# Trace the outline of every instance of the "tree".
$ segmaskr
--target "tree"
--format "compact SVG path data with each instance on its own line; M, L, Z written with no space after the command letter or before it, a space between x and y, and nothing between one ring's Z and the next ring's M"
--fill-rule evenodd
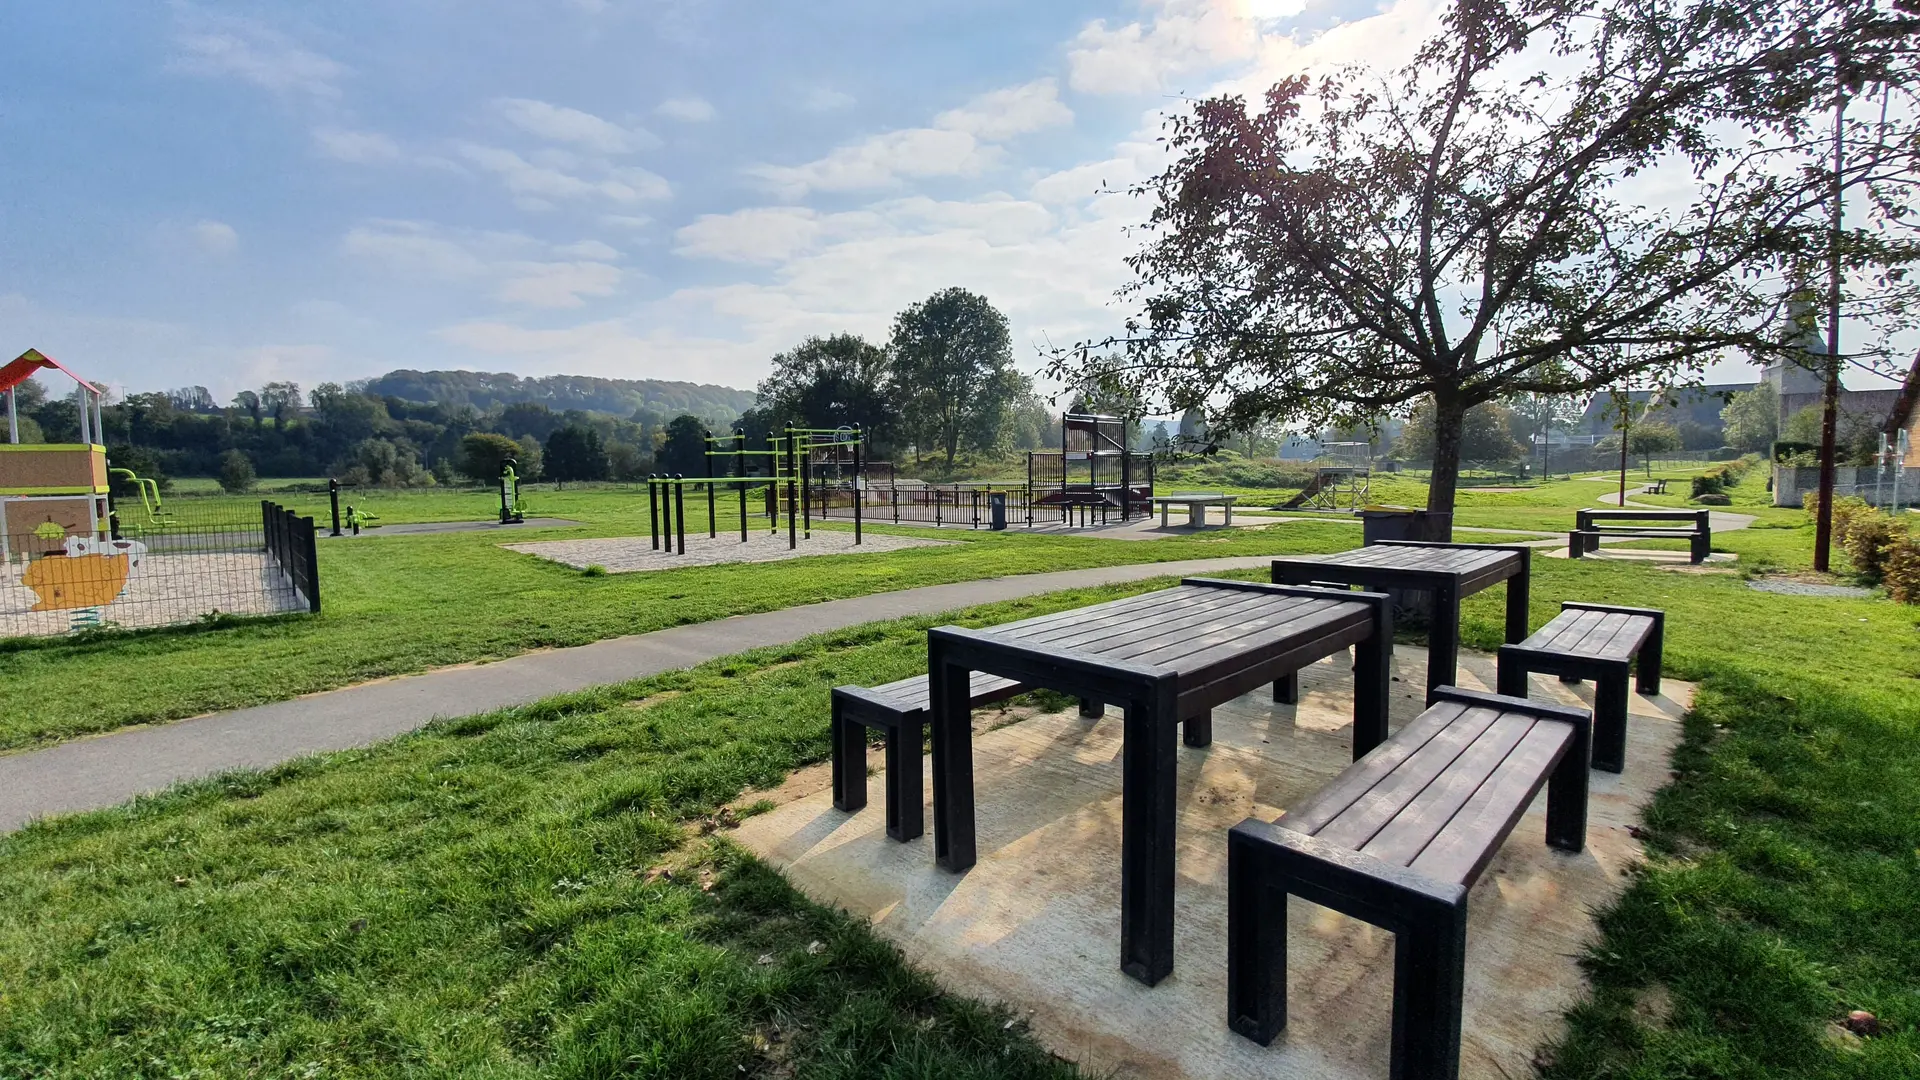
M1911 21L1851 0L1539 0L1525 5L1457 0L1410 64L1388 79L1353 69L1279 82L1253 110L1239 97L1213 98L1168 121L1171 166L1134 190L1157 199L1125 296L1139 305L1121 337L1056 353L1056 369L1069 369L1093 352L1123 347L1133 377L1178 407L1212 401L1226 429L1270 417L1294 424L1380 415L1427 396L1434 400L1436 451L1429 510L1453 508L1466 412L1515 392L1577 393L1694 370L1726 349L1773 356L1788 347L1771 332L1795 277L1826 256L1828 237L1815 218L1834 181L1824 141L1808 135L1834 96L1833 56L1848 59L1847 80L1886 87L1894 107L1846 127L1848 181L1872 187L1843 249L1855 280L1874 283L1883 313L1903 310L1914 300L1915 282L1878 271L1913 258L1903 239L1875 227L1908 218L1907 181L1919 147ZM1647 201L1621 186L1651 175L1679 196Z
M1721 413L1725 444L1742 450L1766 452L1778 437L1779 399L1774 384L1763 381L1752 389L1733 393Z
M918 446L932 445L943 451L950 469L961 447L971 450L991 449L1006 409L1026 388L1026 380L1013 368L1007 320L986 298L953 286L901 311L895 320L889 345L893 358L893 399L900 403L903 419Z
M826 337L810 337L797 346L772 358L773 371L758 387L757 407L766 411L776 426L792 425L828 429L844 426L859 427L872 441L886 443L892 435L898 413L889 397L890 360L885 350L849 333Z
M591 428L575 424L569 424L554 430L545 442L544 476L555 481L590 481L607 479L610 471L609 457L598 432Z
M513 440L505 436L489 432L473 432L462 438L456 469L474 482L490 483L501 478L504 464L509 460L519 460L523 449Z
M1682 448L1682 439L1674 426L1661 422L1648 422L1632 427L1627 434L1628 452L1642 456L1647 475L1651 476L1651 459L1654 454L1676 450Z
M1527 456L1526 448L1513 437L1511 412L1496 403L1483 402L1468 410L1463 418L1457 448L1460 460L1493 463L1517 461ZM1394 445L1392 456L1411 461L1433 461L1438 439L1436 410L1430 400L1419 403L1410 415Z
M218 480L222 490L230 494L242 494L252 490L256 482L256 474L251 459L240 449L230 449L222 455Z
M298 384L291 382L271 382L264 385L259 392L260 407L274 417L276 431L285 431L287 417L297 415L303 407L302 393Z
M262 403L258 394L250 390L242 390L233 398L233 407L247 413L250 417L255 428L260 426L262 418Z
M1584 405L1577 397L1561 394L1527 392L1509 396L1504 403L1513 416L1513 433L1523 446L1530 445L1537 437L1542 453L1542 471L1546 473L1550 464L1551 436L1554 431L1570 428L1584 414Z
M706 429L699 418L688 414L681 414L666 425L663 441L656 455L656 464L661 471L670 475L701 477L710 475L706 457Z

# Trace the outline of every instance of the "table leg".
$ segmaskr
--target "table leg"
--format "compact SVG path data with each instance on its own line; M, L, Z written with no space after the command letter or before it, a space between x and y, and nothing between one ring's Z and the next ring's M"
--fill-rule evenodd
M840 699L835 695L830 712L830 732L833 805L840 810L854 813L867 805L866 744L866 730L864 726L845 719ZM888 739L890 748L894 737L889 731Z
M1530 564L1531 548L1520 552L1521 563L1519 571L1506 581L1506 643L1516 644L1525 640L1529 633L1530 613Z
M1170 504L1163 503L1161 507L1161 528L1164 529L1170 527Z
M1354 729L1352 749L1353 759L1357 761L1388 738L1393 637L1390 605L1383 604L1379 606L1373 634L1355 646L1354 675Z
M1123 753L1123 793L1121 970L1150 987L1166 976L1173 968L1177 749L1175 731L1175 703L1169 679L1164 692L1130 700L1125 707L1125 739Z
M1296 705L1299 701L1299 671L1293 671L1272 684L1273 702L1281 704Z
M947 663L943 644L938 640L930 641L930 727L932 739L933 802L936 864L955 873L971 868L976 860L973 767L971 747L970 670L965 667Z
M1223 524L1228 527L1232 526L1233 505L1230 503L1224 505L1224 520Z
M1457 677L1459 620L1459 599L1457 587L1450 581L1443 584L1436 584L1432 590L1433 600L1432 622L1429 633L1429 657L1427 679L1427 705L1433 704L1432 691L1439 686L1454 685Z

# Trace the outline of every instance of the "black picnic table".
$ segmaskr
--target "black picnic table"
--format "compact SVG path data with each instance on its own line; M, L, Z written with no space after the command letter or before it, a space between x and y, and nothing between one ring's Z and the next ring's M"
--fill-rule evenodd
M1531 547L1515 545L1493 545L1416 541L1383 541L1377 544L1325 556L1276 558L1271 565L1275 583L1301 584L1319 582L1358 586L1374 590L1426 590L1434 597L1429 637L1428 704L1435 688L1456 684L1459 644L1459 607L1462 600L1497 583L1506 582L1506 642L1517 643L1528 637Z
M1123 806L1121 869L1121 968L1151 986L1173 970L1177 725L1186 720L1188 745L1208 744L1210 709L1350 646L1355 647L1354 755L1357 759L1386 738L1392 642L1391 604L1385 595L1214 579L1187 579L1174 588L984 629L941 627L929 631L934 839L938 865L963 872L977 861L969 688L972 672L985 672L1124 709Z

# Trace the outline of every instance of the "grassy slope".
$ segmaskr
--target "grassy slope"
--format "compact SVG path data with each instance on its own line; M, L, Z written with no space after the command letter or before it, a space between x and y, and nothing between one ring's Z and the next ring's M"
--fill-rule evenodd
M657 1076L1027 1076L1054 1069L1017 1030L972 1005L940 997L860 928L806 905L755 864L723 851L709 856L718 886L703 894L699 864L655 880L649 871L692 823L741 791L826 756L826 687L899 677L923 661L925 620L901 620L432 729L382 746L195 785L127 807L37 826L0 841L0 1071L28 1075ZM1913 1077L1919 1058L1920 830L1910 809L1920 802L1920 614L1880 600L1801 599L1754 592L1735 575L1680 573L1620 562L1539 560L1534 623L1567 597L1659 605L1670 611L1669 671L1706 682L1676 763L1678 778L1647 815L1655 857L1601 920L1606 935L1589 958L1597 990L1574 1014L1569 1040L1548 1053L1547 1075L1558 1077ZM1724 545L1793 568L1807 564L1809 528L1798 526L1726 534ZM994 622L1152 586L1148 583L976 609L966 621ZM1821 1032L1853 1006L1878 1012L1893 1033L1841 1050ZM1495 645L1501 625L1498 591L1469 601L1463 627L1469 645ZM1646 1004L1662 986L1670 1017Z
M12 749L114 728L273 701L368 679L818 601L984 577L1139 562L1308 550L1332 550L1351 545L1351 528L1289 525L1281 529L1140 542L955 530L943 535L951 544L875 555L822 556L799 562L744 564L592 578L554 563L504 550L498 532L327 540L321 548L322 614L86 639L24 639L0 646L0 677L7 707L0 711L0 749ZM588 529L515 532L515 540L632 533L632 524L610 513Z

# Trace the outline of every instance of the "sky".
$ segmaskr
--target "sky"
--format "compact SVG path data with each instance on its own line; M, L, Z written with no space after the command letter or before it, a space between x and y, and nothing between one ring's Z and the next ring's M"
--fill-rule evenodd
M85 375L132 391L204 384L220 400L268 381L345 381L403 367L688 380L751 388L775 354L810 335L849 331L883 341L896 311L948 285L981 292L1010 317L1016 362L1035 373L1049 348L1117 331L1126 310L1114 300L1148 205L1118 191L1166 163L1156 139L1165 111L1222 88L1256 93L1280 76L1339 62L1397 63L1433 27L1438 0L815 0L803 5L711 0L333 0L328 4L101 1L84 4L9 4L0 9L0 36L13 45L0 85L0 353L37 347ZM1751 379L1751 368L1728 364L1710 376Z

